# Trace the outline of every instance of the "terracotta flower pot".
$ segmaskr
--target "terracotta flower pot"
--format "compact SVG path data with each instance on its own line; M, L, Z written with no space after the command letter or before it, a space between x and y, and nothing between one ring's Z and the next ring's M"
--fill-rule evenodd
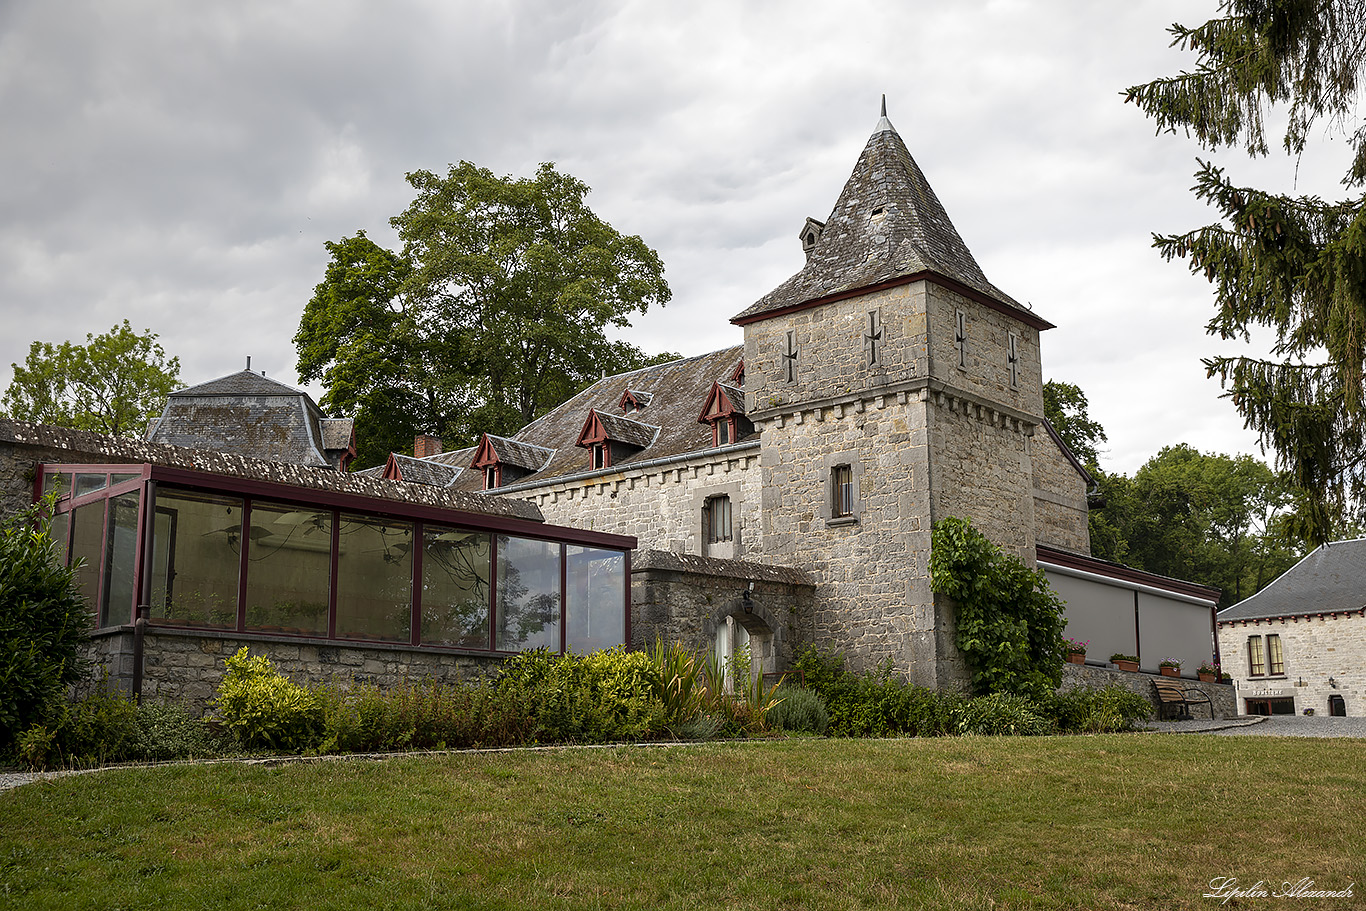
M1076 664L1085 664L1085 652L1067 652L1067 661Z
M1213 673L1202 672L1198 672L1198 679L1202 682L1215 682L1216 678Z
M1171 677L1180 677L1180 667L1165 666L1161 666L1160 671L1161 675Z
M1130 672L1138 672L1138 663L1134 661L1122 660L1115 660L1114 663L1119 670Z

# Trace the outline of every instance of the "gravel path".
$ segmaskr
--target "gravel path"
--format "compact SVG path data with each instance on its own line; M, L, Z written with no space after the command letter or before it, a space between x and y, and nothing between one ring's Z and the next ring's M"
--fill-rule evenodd
M1249 716L1213 720L1196 718L1188 721L1151 722L1146 729L1151 732L1175 734L1190 733L1208 733L1223 736L1268 736L1334 738L1366 738L1366 717L1295 716L1286 715L1269 717ZM0 792L31 782L100 771L100 769L33 772L0 771ZM254 762L277 763L290 760L281 757L267 759L237 760ZM396 754L378 754L375 758L389 758Z

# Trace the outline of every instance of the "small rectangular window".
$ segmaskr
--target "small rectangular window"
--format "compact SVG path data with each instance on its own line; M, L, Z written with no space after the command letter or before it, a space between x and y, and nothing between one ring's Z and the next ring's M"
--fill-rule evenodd
M1019 384L1019 350L1018 341L1019 337L1016 333L1010 332L1008 338L1008 359L1009 383L1012 388L1017 388Z
M729 419L722 419L715 422L716 432L716 445L728 445L731 441L731 424Z
M1268 663L1268 674L1273 675L1284 675L1284 665L1281 641L1278 634L1266 635L1266 643Z
M964 310L956 310L955 344L958 354L958 366L965 369L967 365L966 355L967 343L966 322L967 316Z
M1261 636L1251 636L1248 640L1249 676L1264 676L1266 671L1262 642Z
M706 534L708 543L718 543L732 540L731 503L728 496L724 495L708 499L705 505L704 518L706 526Z
M609 467L610 462L610 458L606 442L592 445L593 469L600 469Z
M495 465L486 466L485 473L485 489L496 489L499 485L498 467Z
M852 469L849 464L833 466L831 475L832 495L832 507L831 514L832 518L841 518L853 516L853 480Z

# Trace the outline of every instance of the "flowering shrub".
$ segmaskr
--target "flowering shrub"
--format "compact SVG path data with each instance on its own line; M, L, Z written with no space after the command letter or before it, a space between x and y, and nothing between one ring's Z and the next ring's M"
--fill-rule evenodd
M1181 661L1175 658L1167 657L1158 662L1160 667L1181 668Z
M1067 652L1075 654L1085 654L1089 645L1089 640L1081 641L1066 637Z

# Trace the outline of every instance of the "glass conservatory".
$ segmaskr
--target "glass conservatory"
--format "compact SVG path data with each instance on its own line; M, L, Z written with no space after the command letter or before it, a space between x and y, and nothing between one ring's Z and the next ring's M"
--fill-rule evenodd
M135 619L140 604L152 626L506 653L540 648L583 653L629 642L629 555L635 539L428 505L152 465L45 465L39 467L38 492L58 496L52 531L65 560L78 565L77 578L101 628L125 626Z

